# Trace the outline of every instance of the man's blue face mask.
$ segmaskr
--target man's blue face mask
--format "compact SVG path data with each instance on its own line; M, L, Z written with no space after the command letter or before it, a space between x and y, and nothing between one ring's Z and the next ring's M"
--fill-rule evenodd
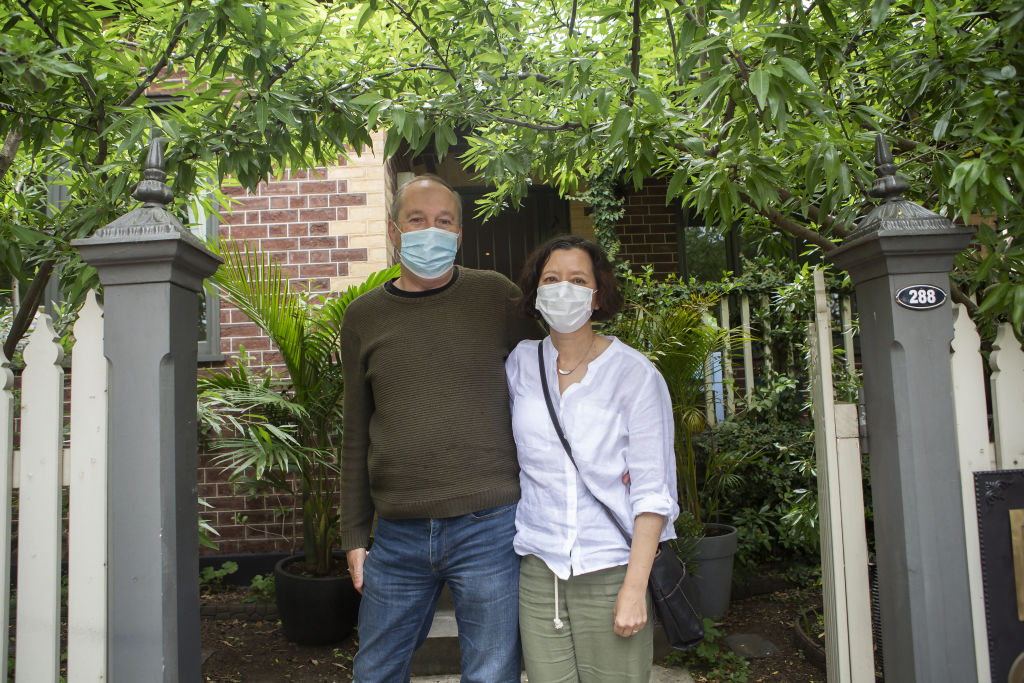
M434 227L401 233L401 248L400 257L401 263L415 275L424 279L435 279L443 275L452 268L458 247L458 234Z

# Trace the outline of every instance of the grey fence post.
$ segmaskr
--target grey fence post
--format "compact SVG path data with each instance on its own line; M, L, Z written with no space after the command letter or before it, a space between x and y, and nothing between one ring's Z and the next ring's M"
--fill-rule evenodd
M110 363L109 423L110 455L108 494L108 673L112 683L200 681L200 638L198 577L196 375L199 299L203 279L216 271L220 261L164 207L173 198L165 179L160 141L152 140L143 176L133 195L144 204L99 230L93 237L72 242L88 263L96 268L105 293L105 353Z
M860 322L882 631L885 679L902 683L977 682L958 462L952 404L949 354L953 331L948 282L954 255L967 246L973 230L953 226L950 221L899 196L909 185L895 174L896 166L882 135L876 137L876 179L870 195L883 200L830 257L840 267L848 270L855 285Z

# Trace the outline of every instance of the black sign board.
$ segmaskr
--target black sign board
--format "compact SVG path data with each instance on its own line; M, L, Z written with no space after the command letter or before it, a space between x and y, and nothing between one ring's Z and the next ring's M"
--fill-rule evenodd
M946 293L941 289L933 285L920 284L901 288L896 295L896 302L902 307L913 310L926 310L938 307L946 300Z
M992 682L1020 680L1009 677L1012 669L1018 669L1024 658L1024 625L1020 611L1024 604L1024 572L1015 566L1014 545L1020 547L1024 530L1014 522L1024 510L1024 470L1000 470L974 473L978 517L983 585L989 647L991 678Z

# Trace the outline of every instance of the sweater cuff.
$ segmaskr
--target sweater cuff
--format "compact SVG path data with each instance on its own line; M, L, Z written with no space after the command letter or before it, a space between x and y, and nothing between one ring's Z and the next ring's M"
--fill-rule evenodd
M365 528L351 529L341 531L339 538L339 544L344 551L360 548L369 548L370 531L369 526Z

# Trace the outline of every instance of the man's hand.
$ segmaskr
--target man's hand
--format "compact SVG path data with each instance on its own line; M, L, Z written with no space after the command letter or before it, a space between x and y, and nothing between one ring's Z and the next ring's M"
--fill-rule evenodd
M366 557L368 553L365 548L356 548L347 551L346 555L349 571L355 588L361 595L363 591L363 568Z

